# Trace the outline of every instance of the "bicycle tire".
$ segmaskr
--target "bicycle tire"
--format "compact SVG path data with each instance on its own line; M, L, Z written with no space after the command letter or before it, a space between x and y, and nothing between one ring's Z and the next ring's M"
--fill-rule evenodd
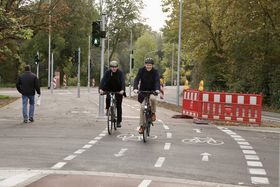
M147 132L148 122L148 117L146 112L144 112L143 127L144 128L143 133L143 141L144 143L147 141L148 133L147 135L148 130Z
M107 126L108 134L111 135L112 133L113 126L112 115L111 106L108 110L107 121Z

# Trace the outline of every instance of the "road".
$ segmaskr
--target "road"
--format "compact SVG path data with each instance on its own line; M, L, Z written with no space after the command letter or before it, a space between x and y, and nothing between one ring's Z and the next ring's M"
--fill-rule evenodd
M193 123L191 119L175 119L171 117L179 113L161 108L157 108L157 120L151 130L151 136L147 143L143 142L137 131L139 110L139 104L134 100L126 98L123 102L123 127L109 135L106 130L106 118L98 115L99 103L97 90L92 88L89 94L86 88L81 88L81 97L77 99L77 91L71 88L67 90L56 90L52 93L48 90L43 90L41 105L36 107L35 123L22 124L20 99L0 110L0 187L20 186L37 187L62 186L141 186L176 186L198 187L223 186L227 187L240 186L263 186L274 187L279 185L279 129L266 129L218 126L214 125L198 125ZM19 95L15 90L6 90L1 89L0 94Z

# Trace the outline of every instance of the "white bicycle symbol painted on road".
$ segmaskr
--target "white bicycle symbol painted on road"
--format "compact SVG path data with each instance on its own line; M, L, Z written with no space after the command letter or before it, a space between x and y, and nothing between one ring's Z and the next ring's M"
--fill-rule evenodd
M128 133L129 134L121 134L117 136L119 138L123 141L129 141L127 140L138 141L142 141L143 137L142 135L136 135ZM151 139L155 139L158 137L154 135L151 135L147 138Z
M183 143L192 144L199 144L206 143L212 145L221 145L225 143L222 141L216 140L212 138L208 137L204 138L199 137L195 137L191 139L183 139L182 141Z

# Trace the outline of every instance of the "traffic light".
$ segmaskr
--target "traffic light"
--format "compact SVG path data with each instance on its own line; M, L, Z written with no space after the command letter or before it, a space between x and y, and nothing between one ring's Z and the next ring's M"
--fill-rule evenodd
M72 59L72 63L74 64L78 64L78 51L76 50L75 49L74 56Z
M100 26L100 21L94 21L92 24L92 45L97 46L95 47L99 47L100 43L100 36L101 38L100 33L101 35Z
M34 62L36 65L39 64L39 55L37 53L34 58Z

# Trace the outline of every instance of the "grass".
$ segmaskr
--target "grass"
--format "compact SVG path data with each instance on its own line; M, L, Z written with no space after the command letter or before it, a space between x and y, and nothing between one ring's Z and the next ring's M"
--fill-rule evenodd
M18 99L18 97L13 97L4 95L0 95L0 108L5 106L9 104L10 103L11 103Z

